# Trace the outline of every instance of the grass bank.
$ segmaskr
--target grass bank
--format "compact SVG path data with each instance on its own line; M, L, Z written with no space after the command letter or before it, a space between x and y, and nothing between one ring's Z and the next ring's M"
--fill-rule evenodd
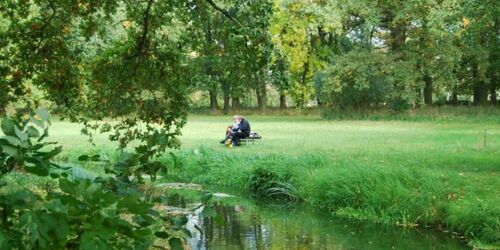
M230 121L230 116L192 115L183 131L181 151L175 151L176 158L166 156L161 159L169 166L169 180L191 181L209 185L220 185L251 193L262 198L283 199L301 202L327 211L336 216L409 227L429 225L463 233L475 244L498 245L500 237L500 124L495 118L487 119L473 118L421 120L416 121L400 120L325 120L315 116L270 116L248 115L253 129L263 135L263 141L257 144L230 150L218 144L222 131ZM100 147L91 149L85 137L79 135L79 126L62 122L55 122L52 129L51 140L62 142L68 154L59 160L70 161L85 151L104 152L112 159L116 153L108 150L113 146L106 142L105 136L98 136L95 141ZM99 172L99 166L89 165L85 167Z
M303 202L314 207L325 209L335 216L410 227L429 225L444 229L464 233L471 241L493 244L500 242L500 203L498 187L500 183L496 170L490 169L462 172L445 167L434 170L424 166L430 162L410 160L400 165L384 164L367 164L363 160L344 158L333 161L326 156L319 154L295 156L273 154L264 156L246 155L235 155L230 152L218 152L208 149L201 149L177 154L175 159L165 158L166 163L172 166L169 178L178 181L194 182L215 185L221 185L249 192L260 198L281 199Z

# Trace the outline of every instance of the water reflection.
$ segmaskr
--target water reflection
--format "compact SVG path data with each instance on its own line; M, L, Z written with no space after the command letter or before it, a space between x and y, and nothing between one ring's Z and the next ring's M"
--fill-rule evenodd
M406 230L399 228L342 221L338 220L332 221L327 215L309 211L303 208L290 209L278 208L265 208L248 205L244 206L236 205L225 205L221 202L209 207L202 208L190 217L189 229L194 234L190 241L192 249L343 249L402 249L406 250L435 249L467 249L463 242L454 239L448 234L444 234L429 230Z

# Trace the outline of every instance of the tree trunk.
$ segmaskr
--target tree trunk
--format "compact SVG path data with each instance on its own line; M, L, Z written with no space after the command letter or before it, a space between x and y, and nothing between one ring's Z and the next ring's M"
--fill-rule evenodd
M491 96L490 101L492 105L496 105L498 101L497 98L497 88L498 84L496 76L498 76L497 75L496 71L492 68L490 68L489 76L490 80L490 94Z
M392 50L392 51L399 52L402 50L406 40L406 23L402 22L398 22L400 23L396 23L394 27L392 27L391 32L391 39L390 46Z
M307 76L309 73L309 61L306 61L303 66L303 68L301 76L301 85L304 86L307 84ZM306 99L300 98L301 99L297 99L297 101L296 105L301 108L303 108L305 105L307 101Z
M287 107L286 101L286 97L285 93L281 92L280 95L280 108L281 110L285 110Z
M239 111L241 107L240 101L239 97L234 97L233 95L232 100L232 110L235 111Z
M496 91L497 93L496 87L492 84L490 88L490 94L491 96L490 101L492 105L496 105L498 100L497 99L497 95Z
M474 87L474 104L477 105L481 105L483 106L488 104L488 97L487 99L488 94L488 90L487 85L483 82L485 81L480 81L476 83Z
M213 44L212 29L210 15L206 15L206 19L204 25L205 31L204 54L204 66L205 74L207 78L211 78L213 75L213 70L209 58L212 53L212 42ZM208 87L209 91L210 103L210 108L212 112L216 112L218 108L217 97L217 91L215 86L211 86L214 84L210 81Z
M221 83L221 87L223 94L223 110L224 114L227 114L229 112L230 106L230 85L227 80L222 80Z
M223 110L224 114L228 114L230 107L230 96L228 92L225 92L224 95L224 103Z
M258 81L257 85L256 90L257 97L258 107L261 112L265 112L267 108L267 97L266 82L265 82L263 69L260 69L258 73Z
M261 112L265 112L267 107L267 99L266 92L265 88L263 88L259 86L256 90L257 101L258 107Z
M267 92L265 84L264 85L263 87L262 85L261 98L261 103L262 105L260 107L260 111L264 113L267 109Z
M210 101L210 107L212 112L216 112L218 108L217 98L217 94L215 90L211 90L209 91Z
M431 106L433 103L433 83L432 79L429 75L425 75L424 78L425 85L424 88L424 102L427 106Z
M451 103L452 105L456 106L458 103L458 93L456 89L455 88L452 92Z
M488 99L488 87L484 80L480 79L479 80L478 71L478 67L476 64L473 68L473 79L475 82L473 88L473 101L474 105L487 105Z

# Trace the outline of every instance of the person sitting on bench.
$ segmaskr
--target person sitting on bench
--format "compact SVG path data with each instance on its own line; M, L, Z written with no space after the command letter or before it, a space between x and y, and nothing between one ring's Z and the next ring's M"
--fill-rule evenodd
M233 118L235 122L235 123L232 127L227 129L226 138L220 143L223 143L229 139L233 140L232 141L232 145L234 146L238 146L240 141L240 139L242 139L246 138L250 136L251 129L250 124L245 118L239 115L235 115Z
M243 117L239 115L237 115L236 117L235 115L237 122L238 120L238 129L235 133L234 131L232 139L233 146L238 146L240 141L240 139L242 139L246 138L250 136L251 130L250 123Z
M224 139L220 141L221 144L230 143L230 141L227 141L232 139L232 134L238 131L238 123L235 115L233 118L233 125L228 126L226 129L226 133Z

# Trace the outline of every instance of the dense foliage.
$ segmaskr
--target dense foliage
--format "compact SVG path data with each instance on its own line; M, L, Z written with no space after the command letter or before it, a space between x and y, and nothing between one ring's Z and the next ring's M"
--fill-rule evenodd
M177 137L185 123L190 104L190 94L206 93L212 111L219 109L218 103L222 98L224 111L256 104L262 112L276 98L283 109L291 98L295 106L324 105L328 107L371 108L387 107L400 111L423 104L473 102L478 105L495 104L498 93L499 46L498 19L500 9L496 0L346 0L186 0L103 1L83 0L0 0L0 113L10 113L2 122L3 137L0 141L0 179L15 171L54 178L58 184L55 189L36 194L32 189L1 193L2 216L1 247L25 245L29 248L87 248L83 243L112 248L148 248L155 242L154 237L174 239L167 225L152 208L153 204L138 188L144 173L154 178L163 165L154 159L166 150L180 146ZM49 106L63 117L84 124L84 134L105 133L123 150L133 148L134 152L115 165L106 167L110 178L73 179L51 160L62 149L44 141L48 122L46 112L33 113L39 106ZM257 183L263 177L259 174L254 176ZM203 98L192 99L202 103ZM285 187L277 185L275 191Z
M46 111L39 110L36 115L23 119L13 119L7 118L2 121L2 131L5 135L0 141L0 204L1 210L0 249L149 249L153 246L161 248L182 246L182 242L190 233L182 228L187 219L169 216L154 204L163 202L168 198L157 195L153 197L144 192L142 175L147 174L154 178L157 172L165 168L158 162L142 164L137 154L124 155L116 164L104 163L108 175L99 177L73 175L69 168L58 166L53 159L63 149L55 143L45 142L48 132L49 121ZM52 178L55 184L44 188L31 189L25 186L18 186L9 178L16 173L27 173L40 177ZM83 155L80 160L91 160L98 161L100 157Z
M158 132L175 147L174 137L183 123L190 93L207 93L207 98L194 98L195 106L207 104L214 110L256 105L263 111L268 104L278 103L283 108L291 101L294 106L321 105L362 108L381 107L403 102L409 106L467 103L471 100L476 104L496 103L498 92L499 45L497 1L430 0L420 1L341 1L335 0L299 1L295 0L211 1L207 0L122 2L68 1L11 1L0 3L0 78L3 89L0 104L2 110L23 98L33 106L40 102L39 98L26 98L31 92L42 91L57 106L77 121L84 118L125 117L131 118L120 125L109 126L104 130L125 131L140 139L145 131L128 130L140 120L165 125L165 131L146 127L147 133ZM126 145L130 139L116 136L112 137Z

